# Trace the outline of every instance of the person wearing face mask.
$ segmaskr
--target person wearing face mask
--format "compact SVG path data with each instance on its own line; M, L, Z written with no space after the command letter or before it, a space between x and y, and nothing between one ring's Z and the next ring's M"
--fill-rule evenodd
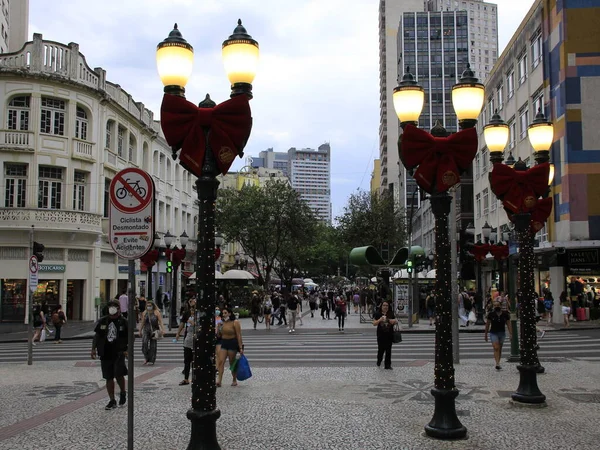
M95 334L92 345L91 358L96 360L97 354L100 355L102 375L106 382L106 388L110 400L104 409L109 410L117 408L117 403L115 399L115 378L120 390L120 397L118 405L123 406L126 402L125 376L127 375L127 369L125 361L128 349L128 324L126 319L122 317L120 310L120 306L118 301L110 301L108 304L108 315L99 319L95 326Z
M220 359L220 363L218 367L218 380L216 384L217 387L221 387L225 361L228 357L230 366L235 361L237 353L244 354L244 347L242 339L241 328L239 321L235 319L235 317L229 308L225 307L221 311L223 322L220 328L221 340ZM236 373L232 372L233 381L231 386L237 386L237 380Z
M508 311L502 311L501 302L495 301L493 305L493 311L488 314L485 329L485 341L488 342L488 331L493 346L496 365L496 370L501 370L500 361L502 353L502 347L506 336L505 329L508 328L508 332L509 340L512 333L510 318Z
M154 365L157 353L157 342L159 337L165 333L161 312L153 302L147 302L146 309L142 315L141 322L140 320L139 334L142 339L142 349L145 359L144 365Z
M181 320L175 339L178 340L183 330L184 368L183 373L185 379L178 384L181 385L190 385L189 378L190 370L193 359L193 343L195 327L196 298L194 297L188 300L188 306L182 315Z

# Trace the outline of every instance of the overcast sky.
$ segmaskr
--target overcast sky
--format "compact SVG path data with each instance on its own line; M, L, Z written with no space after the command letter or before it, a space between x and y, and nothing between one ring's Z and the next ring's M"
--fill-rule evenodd
M155 54L156 44L166 37L176 21L185 39L195 48L194 72L186 89L186 97L197 104L208 92L217 104L227 99L230 91L221 58L221 44L232 32L239 17L260 46L260 65L254 84L252 105L254 122L252 134L245 151L247 155L257 156L260 151L272 147L276 151L287 151L290 147L315 148L325 142L330 142L332 153L331 180L334 217L340 214L350 194L358 189L368 189L374 158L378 157L379 100L378 51L378 0L100 0L30 0L30 40L34 32L42 33L44 38L62 43L77 42L90 67L101 67L107 70L107 80L118 84L158 116L162 94L162 85L156 71ZM500 50L502 51L534 0L498 0ZM238 170L244 163L238 160L231 170Z

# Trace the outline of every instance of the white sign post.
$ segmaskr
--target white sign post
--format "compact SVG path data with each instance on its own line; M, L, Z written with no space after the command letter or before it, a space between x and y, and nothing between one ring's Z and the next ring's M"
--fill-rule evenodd
M110 194L109 235L110 243L115 253L125 259L131 260L140 258L150 250L153 244L154 236L154 182L148 173L140 169L134 168L128 168L119 172L113 179L110 186Z
M133 449L134 406L134 332L136 322L134 309L135 295L135 260L145 255L152 247L154 240L154 216L155 188L153 180L147 172L136 168L127 168L117 173L110 184L109 239L112 247L116 254L125 259L129 259L128 270L129 303L128 308L128 419L128 449Z
M37 289L38 281L38 272L39 268L38 264L38 260L36 256L32 255L29 262L29 290L33 293Z

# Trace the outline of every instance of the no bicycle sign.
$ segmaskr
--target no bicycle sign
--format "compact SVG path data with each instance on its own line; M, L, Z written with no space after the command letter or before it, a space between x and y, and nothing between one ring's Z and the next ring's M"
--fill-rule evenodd
M121 257L127 259L138 259L149 251L153 243L154 235L154 209L155 189L153 180L147 172L136 168L127 168L117 173L110 185L109 238L113 250Z

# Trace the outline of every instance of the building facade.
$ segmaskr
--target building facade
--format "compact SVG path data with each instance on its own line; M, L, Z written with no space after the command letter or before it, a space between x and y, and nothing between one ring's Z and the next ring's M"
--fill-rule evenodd
M0 6L0 53L6 53L18 51L27 40L28 36L29 10L29 0L2 0Z
M292 148L288 151L289 159L289 176L292 187L300 194L301 199L307 202L310 208L316 217L328 224L332 223L331 186L331 161L330 157L331 153L330 145L326 143L319 146L317 150L309 149L298 149Z
M97 305L112 298L127 286L127 261L117 257L108 242L109 185L117 172L127 167L138 167L152 174L156 187L155 228L161 235L168 230L177 236L185 230L191 238L187 248L190 260L194 261L197 210L192 176L172 160L170 150L152 113L116 84L106 81L106 71L99 67L91 69L75 43L64 45L51 41L44 41L41 34L34 34L33 41L25 43L17 52L0 55L0 95L4 103L0 111L0 169L3 175L0 214L0 320L24 320L28 288L29 232L33 229L35 240L46 247L33 297L34 301L47 301L50 307L62 304L69 319L90 320L97 318ZM154 288L168 289L164 266L161 262L155 268ZM138 264L137 291L145 294L147 276Z
M555 168L555 176L550 192L554 202L553 211L545 227L536 236L538 247L536 251L538 259L537 286L538 292L549 286L556 300L563 290L574 296L584 290L600 287L600 204L597 199L600 195L600 130L597 125L600 120L600 33L596 25L600 19L600 1L538 0L533 5L494 67L486 85L487 104L481 115L480 125L486 124L495 109L509 125L510 135L504 158L512 154L515 159L521 159L531 165L535 164L533 152L527 138L527 127L540 109L554 125L554 140L549 157ZM475 188L476 240L481 238L481 227L486 223L501 230L510 230L506 215L490 189L487 175L490 169L489 156L483 139L482 126L480 126L480 148L474 164ZM488 271L484 284L488 286L498 275ZM562 320L560 313L555 315L555 320Z
M272 147L268 149L260 152L258 157L250 157L249 165L256 168L261 167L272 169L280 170L284 176L289 177L289 173L288 152L275 152Z

